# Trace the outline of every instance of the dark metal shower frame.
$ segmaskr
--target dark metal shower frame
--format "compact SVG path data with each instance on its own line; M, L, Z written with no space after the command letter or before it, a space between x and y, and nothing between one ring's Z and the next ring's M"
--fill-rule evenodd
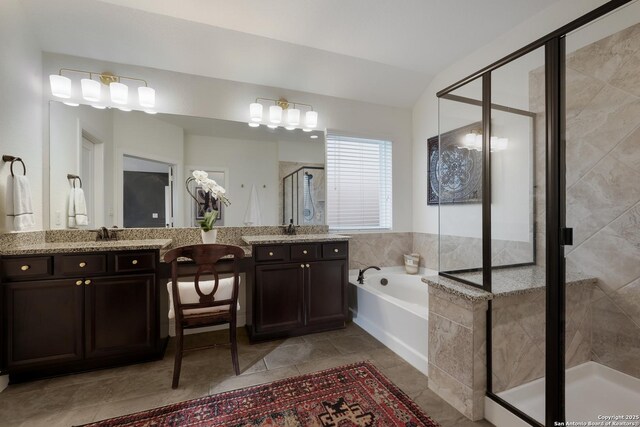
M283 216L283 224L287 224L289 219L285 218L286 210L286 205L285 190L286 186L285 182L287 178L291 177L291 195L292 217L294 214L298 216L297 208L294 212L294 197L293 184L294 182L293 175L297 175L298 173L304 169L320 170L324 170L326 168L319 166L302 166L284 177L283 177L282 181L283 195L282 201L283 200L282 210ZM299 218L294 219L294 224L298 225ZM297 179L296 182L296 187L297 185Z
M483 254L483 288L491 292L491 186L491 158L489 149L491 130L491 72L541 47L545 48L546 180L546 287L545 416L545 425L552 426L557 422L566 423L565 412L565 269L564 246L572 244L565 220L565 170L566 166L565 149L565 95L564 91L565 43L566 35L610 13L635 0L611 0L603 5L447 87L436 94L439 99L478 78L482 78L483 154L482 246ZM490 300L487 315L487 396L532 426L543 426L539 422L499 397L492 392L491 311L492 305ZM451 275L446 276L463 283L468 282Z

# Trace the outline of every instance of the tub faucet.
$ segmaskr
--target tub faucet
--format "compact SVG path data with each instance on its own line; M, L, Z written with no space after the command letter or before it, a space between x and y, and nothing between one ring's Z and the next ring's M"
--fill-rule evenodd
M357 281L359 284L363 284L364 282L364 274L367 270L371 269L375 269L379 271L381 270L380 267L374 266L370 266L366 268L359 270Z

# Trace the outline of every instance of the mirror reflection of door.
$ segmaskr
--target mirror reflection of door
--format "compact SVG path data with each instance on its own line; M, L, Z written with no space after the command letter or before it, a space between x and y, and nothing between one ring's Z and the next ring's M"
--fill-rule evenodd
M173 227L172 171L173 165L153 160L124 155L123 160L123 227L130 228Z
M95 182L94 178L95 172L95 147L93 143L85 137L83 135L82 142L80 170L80 175L85 196L88 220L88 228L95 228L95 207L94 203L95 197ZM74 184L79 186L79 183Z

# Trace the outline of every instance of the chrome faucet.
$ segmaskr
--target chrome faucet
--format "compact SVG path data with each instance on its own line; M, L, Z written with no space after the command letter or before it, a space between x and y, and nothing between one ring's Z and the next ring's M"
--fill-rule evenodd
M284 226L284 233L287 235L295 235L296 233L296 229L294 224L293 223L293 219L290 219L290 223L288 225Z
M369 267L359 270L357 281L359 284L363 284L364 282L364 274L367 270L372 269L373 269L380 271L381 270L380 267L374 266L369 266Z
M96 230L92 230L97 233L96 237L96 241L100 241L117 240L117 238L116 229L110 231L107 227L103 226Z

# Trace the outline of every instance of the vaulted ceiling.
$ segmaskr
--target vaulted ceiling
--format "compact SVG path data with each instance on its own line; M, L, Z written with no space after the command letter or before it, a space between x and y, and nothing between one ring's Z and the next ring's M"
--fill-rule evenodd
M67 54L211 77L290 89L401 107L412 106L433 76L453 62L496 38L543 8L560 0L199 0L22 0L44 51Z

